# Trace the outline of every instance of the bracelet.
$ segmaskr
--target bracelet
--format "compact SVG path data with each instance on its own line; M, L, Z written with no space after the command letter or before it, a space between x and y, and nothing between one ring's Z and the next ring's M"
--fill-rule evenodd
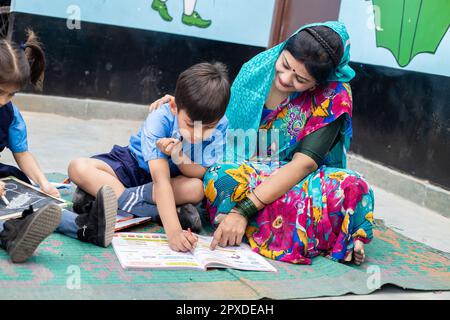
M257 198L259 202L263 204L264 206L268 206L268 204L262 201L258 196L255 191L254 189L252 193L256 198Z
M251 199L247 198L245 198L245 199L236 204L235 208L239 213L249 221L253 217L258 213L258 210L256 206Z

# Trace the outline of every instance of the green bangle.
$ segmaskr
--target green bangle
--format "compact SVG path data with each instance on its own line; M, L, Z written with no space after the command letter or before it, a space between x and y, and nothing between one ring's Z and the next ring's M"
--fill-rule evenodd
M258 210L256 206L251 199L247 198L246 198L238 203L237 203L235 207L237 211L249 221L252 218L258 213Z

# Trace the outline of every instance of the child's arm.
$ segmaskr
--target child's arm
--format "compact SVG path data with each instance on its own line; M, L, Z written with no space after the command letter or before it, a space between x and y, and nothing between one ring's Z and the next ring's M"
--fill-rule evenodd
M187 177L194 178L203 179L204 175L208 169L208 168L205 167L199 164L192 162L189 157L188 157L183 153L180 160L181 163L177 165L183 175Z
M172 157L172 160L176 166L177 165L181 172L183 176L191 178L195 178L202 179L208 168L196 163L192 162L191 159L182 152L182 145L180 140L172 138L164 138L157 141L157 146L161 152L167 155Z
M53 196L60 197L60 195L56 188L50 184L42 172L32 154L28 151L27 130L23 117L17 107L13 105L14 116L11 124L8 130L8 147L11 151L20 169L32 180L39 185L44 192Z
M178 218L173 190L170 181L170 171L167 159L157 159L148 161L153 183L153 189L155 200L163 226L168 237L169 243L172 250L184 252L193 250L197 241L196 237L192 236L187 232L182 230L182 228Z
M0 182L0 197L4 196L6 192L5 191L5 183L1 181Z
M29 151L24 151L26 152L12 153L19 167L25 174L27 176L36 183L37 183L42 191L46 193L56 197L60 197L59 191L51 184L49 182L43 173L34 157Z

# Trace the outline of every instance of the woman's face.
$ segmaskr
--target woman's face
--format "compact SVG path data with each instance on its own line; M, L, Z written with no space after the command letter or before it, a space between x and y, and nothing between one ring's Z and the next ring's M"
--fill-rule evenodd
M276 63L276 73L274 81L275 86L280 92L289 93L298 92L302 92L307 91L313 89L317 86L316 81L307 71L303 63L295 59L289 51L284 50L280 55Z

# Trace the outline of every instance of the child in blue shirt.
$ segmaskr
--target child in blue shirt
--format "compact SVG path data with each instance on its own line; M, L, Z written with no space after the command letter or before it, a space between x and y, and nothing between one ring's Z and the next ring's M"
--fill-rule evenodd
M59 231L78 239L100 245L96 236L101 236L103 241L101 245L108 245L112 237L114 222L109 226L107 239L98 233L95 218L100 216L91 210L90 201L100 188L106 185L113 189L118 199L118 209L139 216L149 216L158 221L160 219L168 236L170 247L177 251L188 251L195 247L197 238L184 229L191 228L195 231L199 231L201 224L198 212L193 204L199 203L204 198L202 178L208 167L221 160L228 122L224 115L230 96L230 87L226 67L220 63L201 63L191 67L179 75L176 86L175 98L154 112L150 113L138 133L130 138L129 146L123 147L115 145L109 153L95 156L89 159L82 158L73 160L69 166L69 178L78 185L77 193L74 197L74 210L81 215L77 217L73 214L64 211ZM115 222L116 212L101 212L101 219ZM77 219L84 214L87 223L83 225ZM90 225L89 218L93 221Z
M40 189L50 195L60 197L59 193L55 187L49 183L35 159L28 149L26 125L17 107L11 103L12 97L30 82L37 88L42 88L45 66L45 58L44 53L34 33L29 29L27 41L19 46L5 39L0 39L0 153L7 147L11 150L19 168L13 166L0 163L0 178L12 176L30 184L30 179L39 185ZM61 209L56 205L48 205L35 212L31 209L24 211L21 218L4 221L0 221L0 247L9 253L12 262L22 262L32 255L36 248L48 235L52 233L60 221ZM0 196L5 196L5 186L0 181Z

